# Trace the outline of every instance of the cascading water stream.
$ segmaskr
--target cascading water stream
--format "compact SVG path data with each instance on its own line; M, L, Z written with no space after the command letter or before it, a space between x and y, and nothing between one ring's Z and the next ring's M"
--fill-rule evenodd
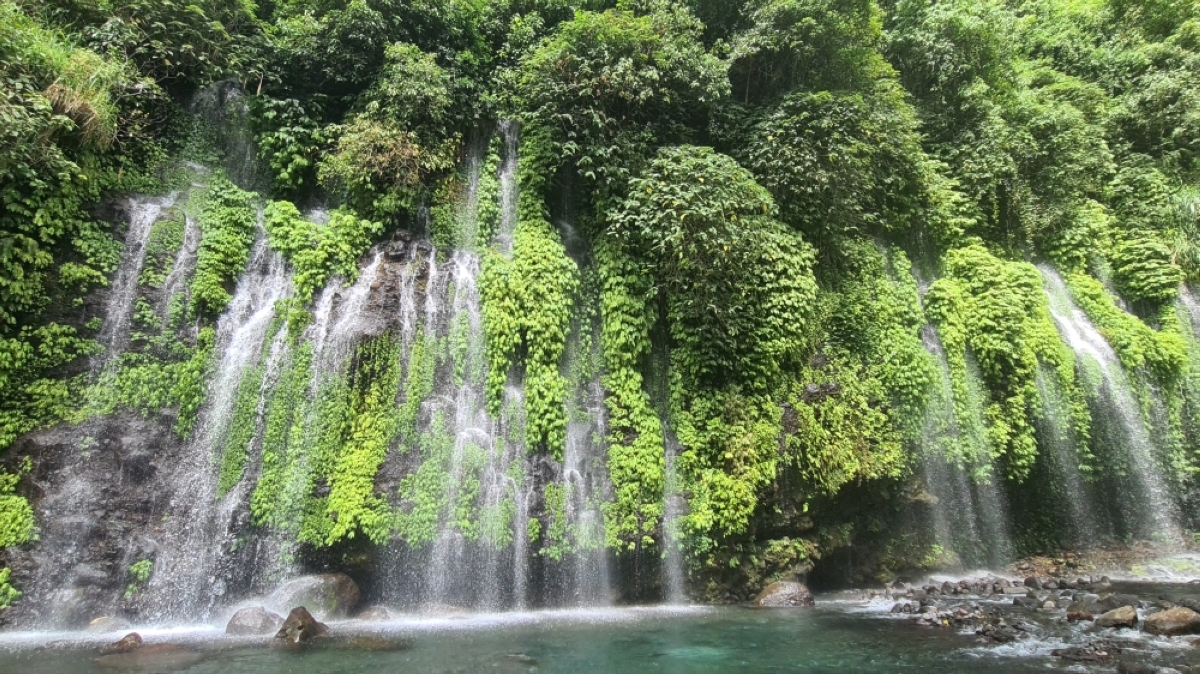
M174 467L172 482L175 486L168 520L157 546L160 552L148 589L148 601L157 619L206 616L224 593L224 582L216 573L219 556L230 548L230 522L241 500L229 496L216 504L218 474L214 467L226 445L241 378L258 363L273 336L267 334L275 313L275 303L292 295L291 277L283 257L269 248L261 226L247 268L239 281L230 304L218 322L216 348L219 355L210 388L209 404L202 414L201 426L186 455L187 460Z
M1140 493L1127 501L1136 508L1136 535L1145 539L1173 543L1183 540L1177 522L1175 505L1154 452L1154 443L1130 382L1114 350L1086 316L1075 304L1065 283L1055 270L1045 266L1040 266L1053 317L1063 339L1081 361L1085 375L1092 374L1097 381L1091 382L1100 405L1121 427L1124 436L1118 444L1132 468L1132 486Z
M682 604L686 602L684 567L681 535L679 529L679 521L685 510L679 486L678 472L676 465L681 448L674 431L664 424L665 448L665 486L663 524L664 532L664 566L666 593L666 601L670 604Z
M125 250L119 267L110 284L104 317L98 340L105 350L99 361L94 363L92 368L95 373L101 372L106 364L114 361L127 348L135 300L138 292L139 280L145 261L147 244L152 230L162 211L173 206L179 195L173 194L163 198L134 197L128 201L129 225L125 240Z
M1012 559L1013 551L1007 501L998 483L1000 477L988 456L984 434L983 387L972 367L967 369L969 390L966 400L957 401L946 356L934 328L926 325L921 332L924 347L936 359L938 379L933 390L922 431L922 446L924 453L921 463L923 477L936 502L931 504L936 542L946 550L954 552L964 564L984 564L998 569Z
M1077 548L1086 548L1095 544L1100 529L1094 515L1096 508L1079 467L1079 456L1076 449L1079 445L1079 439L1072 426L1068 404L1052 376L1041 367L1037 374L1036 383L1043 409L1042 420L1047 429L1041 436L1042 455L1046 457L1065 494L1065 508L1069 524L1069 538Z

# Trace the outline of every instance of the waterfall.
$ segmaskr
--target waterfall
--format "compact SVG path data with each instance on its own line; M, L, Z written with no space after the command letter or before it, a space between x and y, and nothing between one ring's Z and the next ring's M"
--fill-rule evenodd
M494 238L494 244L498 250L506 254L512 252L513 238L519 215L518 210L518 127L516 122L504 120L497 125L504 141L504 151L499 175L501 207L500 222Z
M104 315L105 319L97 340L106 348L100 361L93 364L93 371L99 373L127 348L135 301L139 288L139 280L145 261L147 245L153 225L157 222L163 210L171 207L179 197L176 193L163 198L134 197L128 200L129 222L122 261L110 284Z
M1069 539L1076 547L1085 548L1095 545L1100 529L1095 517L1096 508L1087 485L1081 472L1078 451L1080 440L1073 428L1068 404L1052 375L1042 368L1037 373L1036 382L1042 407L1041 421L1046 427L1039 437L1040 454L1046 461L1060 483L1069 527Z
M664 556L666 599L669 604L681 604L686 602L685 582L683 562L682 539L679 529L679 520L685 511L682 494L680 494L678 473L676 465L681 448L674 431L664 424L665 450L665 484L663 526L664 532Z
M946 552L954 554L964 564L999 568L1012 559L1013 551L1007 500L999 484L1001 479L986 447L983 395L984 389L975 367L968 367L968 400L956 400L946 355L934 327L927 325L920 332L925 349L936 358L938 379L932 390L922 430L921 474L933 498L931 504L935 540Z
M226 579L217 569L223 554L230 550L235 538L231 533L231 523L241 509L240 491L216 502L218 473L214 464L226 448L241 379L256 366L276 336L267 334L275 313L275 302L291 295L291 278L284 259L268 247L265 233L260 226L247 268L239 280L231 302L217 323L216 366L209 390L209 403L202 414L201 424L183 462L172 468L174 489L169 514L157 541L159 553L148 589L154 617L164 619L208 616L226 592ZM283 354L267 353L272 362Z
M1115 443L1129 467L1132 478L1129 487L1137 492L1125 500L1132 510L1134 534L1144 539L1177 542L1182 539L1177 523L1175 504L1169 492L1154 449L1154 443L1129 379L1114 350L1086 316L1074 303L1064 281L1052 268L1040 266L1052 314L1062 339L1075 353L1096 402L1110 422L1114 422L1121 432Z

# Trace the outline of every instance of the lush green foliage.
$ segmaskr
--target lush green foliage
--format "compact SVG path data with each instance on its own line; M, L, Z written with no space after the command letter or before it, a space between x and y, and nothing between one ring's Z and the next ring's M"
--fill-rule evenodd
M232 297L231 289L247 264L254 240L257 217L252 194L238 188L226 180L217 178L205 194L200 216L201 240L196 266L191 283L191 311L196 315L216 316L224 309Z
M337 275L346 283L352 283L357 279L359 261L372 242L372 237L381 231L382 226L378 223L356 217L353 213L343 210L334 211L325 225L319 225L304 219L292 203L275 201L267 205L264 214L264 224L270 238L270 246L290 261L295 269L294 282L298 298L307 302L318 289L322 288L330 277Z

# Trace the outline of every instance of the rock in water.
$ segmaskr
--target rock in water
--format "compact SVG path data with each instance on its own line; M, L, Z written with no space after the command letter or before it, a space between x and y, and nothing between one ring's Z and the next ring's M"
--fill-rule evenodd
M284 619L277 614L262 607L248 607L239 610L232 616L226 627L226 634L237 636L250 636L267 635L278 631Z
M1173 636L1200 633L1200 615L1191 609L1183 607L1177 607L1171 609L1152 614L1145 618L1143 628L1146 633L1169 636Z
M375 606L362 611L358 616L358 620L373 622L379 622L388 621L392 619L391 613L385 607L379 606Z
M322 619L341 618L347 617L360 601L360 591L355 582L347 575L340 573L332 573L300 577L286 583L272 594L267 604L278 608L302 606L309 607L311 611Z
M755 601L755 606L766 607L791 607L814 606L815 602L812 594L804 584L797 582L780 581L770 584L759 594Z
M1095 624L1100 627L1115 627L1119 628L1124 627L1136 627L1138 619L1136 610L1131 606L1123 606L1103 614L1096 618Z
M102 668L126 671L147 671L154 672L183 670L203 660L202 653L179 646L168 644L154 644L142 646L126 653L104 655L96 660L96 664Z
M103 648L100 654L107 655L125 653L132 651L142 646L143 640L139 633L133 632L128 634L120 640Z
M295 644L306 642L316 637L322 636L328 632L328 628L323 624L315 620L306 608L301 606L292 609L282 627L275 636L276 639L283 639L286 643Z

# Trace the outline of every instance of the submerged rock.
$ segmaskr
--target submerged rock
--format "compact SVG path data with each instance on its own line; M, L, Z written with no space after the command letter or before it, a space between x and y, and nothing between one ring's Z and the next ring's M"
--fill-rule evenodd
M226 634L237 636L250 636L267 635L278 631L285 618L260 606L240 609L232 616L226 627Z
M373 635L358 635L338 642L338 645L349 649L365 651L390 652L408 650L414 646L413 642L407 639Z
M347 617L360 601L360 591L355 582L346 574L338 573L331 573L300 577L288 582L276 590L271 596L267 604L282 607L308 606L311 611L322 619L339 618Z
M1125 606L1111 610L1096 618L1095 624L1100 627L1129 628L1136 627L1138 620L1137 611L1131 606Z
M136 631L128 634L120 640L103 648L100 653L103 655L126 653L141 647L143 643L142 637Z
M98 667L123 671L174 671L187 668L201 661L204 657L201 653L184 647L170 644L144 645L129 652L102 656L95 661Z
M816 601L807 587L803 584L798 582L781 581L770 584L759 594L755 601L755 605L761 607L791 607L814 606Z
M1143 628L1146 633L1169 636L1174 636L1192 634L1200 634L1200 615L1191 609L1183 607L1177 607L1149 615L1145 618Z
M282 627L275 636L276 639L282 639L285 643L294 644L307 642L328 632L328 628L313 617L306 608L301 606L292 609Z

